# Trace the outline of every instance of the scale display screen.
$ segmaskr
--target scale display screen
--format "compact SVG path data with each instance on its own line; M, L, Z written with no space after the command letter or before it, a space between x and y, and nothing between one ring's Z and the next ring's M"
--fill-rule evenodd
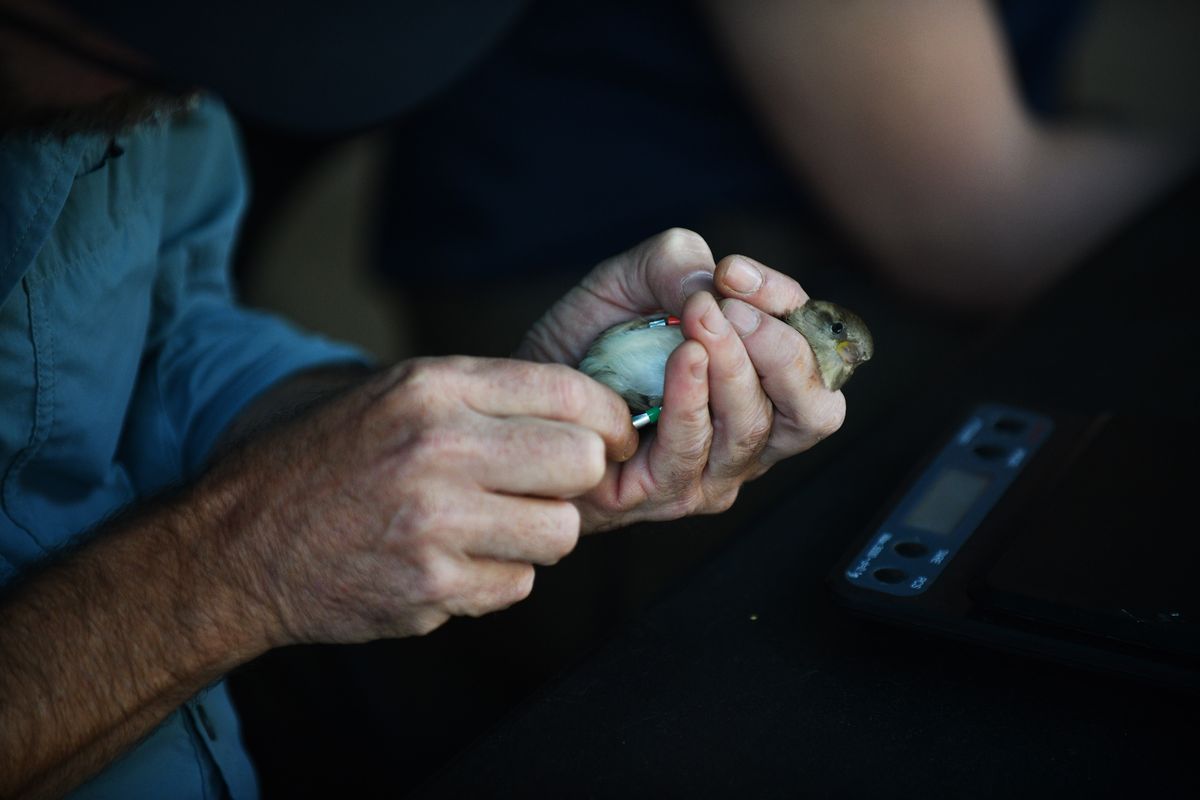
M907 526L939 535L946 535L953 531L966 514L983 494L991 482L991 476L949 467L943 469L913 506L902 522Z
M987 404L976 407L957 431L911 483L901 498L873 528L873 533L843 574L854 586L898 597L913 597L923 593L956 558L959 551L985 519L1055 427L1051 418L1028 410L997 404Z

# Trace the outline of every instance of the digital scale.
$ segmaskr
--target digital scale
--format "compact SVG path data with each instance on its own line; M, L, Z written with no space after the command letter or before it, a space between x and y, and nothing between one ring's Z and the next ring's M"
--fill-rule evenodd
M943 445L927 458L842 561L829 580L837 598L852 610L876 618L991 646L1200 691L1200 526L1196 521L1199 492L1194 461L1200 450L1200 427L1189 421L1112 416L1074 417L997 404L975 407L948 435Z

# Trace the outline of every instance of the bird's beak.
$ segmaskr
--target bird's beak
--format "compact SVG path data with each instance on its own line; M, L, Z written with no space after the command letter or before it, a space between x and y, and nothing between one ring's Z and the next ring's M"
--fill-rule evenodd
M848 365L853 366L867 359L859 343L851 341L842 341L837 344L835 349L842 360Z

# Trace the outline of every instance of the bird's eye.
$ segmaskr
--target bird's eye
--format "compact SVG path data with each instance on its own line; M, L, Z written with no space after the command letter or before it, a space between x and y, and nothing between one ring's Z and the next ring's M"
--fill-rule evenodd
M831 331L834 335L838 335L842 334L844 330L844 325L840 322L834 322L831 326Z

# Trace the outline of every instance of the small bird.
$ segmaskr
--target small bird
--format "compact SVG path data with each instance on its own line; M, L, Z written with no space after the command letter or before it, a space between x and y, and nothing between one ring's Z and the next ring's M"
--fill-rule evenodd
M616 325L601 333L590 347L578 367L581 371L613 389L624 399L634 414L634 424L638 427L657 421L662 401L665 366L670 353L684 341L678 318L658 316L640 318ZM859 365L869 360L873 354L873 338L865 323L858 315L831 302L811 299L781 318L801 334L813 351L824 386L834 392L844 386Z

